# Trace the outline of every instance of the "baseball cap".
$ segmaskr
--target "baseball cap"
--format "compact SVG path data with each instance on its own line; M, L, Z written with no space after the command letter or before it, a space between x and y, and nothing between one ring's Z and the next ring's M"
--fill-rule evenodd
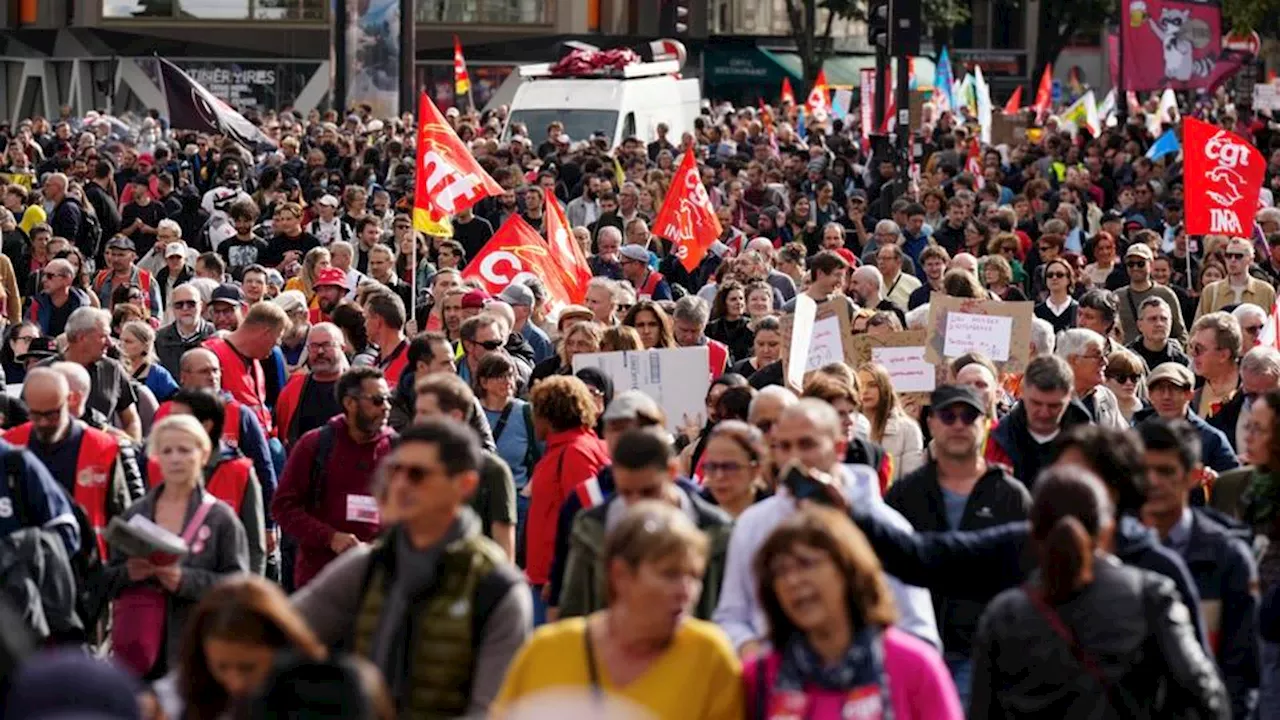
M38 336L31 339L27 351L16 357L19 362L24 362L30 359L41 359L57 355L56 338L48 336Z
M175 243L170 243L165 246L165 256L166 258L174 256L185 256L186 252L185 253L186 248L182 243L174 242Z
M562 308L557 320L557 329L563 332L568 322L584 320L589 321L594 320L594 315L590 309L580 305L569 305Z
M867 194L864 190L856 189L848 193L848 200L856 200L865 204L868 199Z
M1125 253L1125 258L1134 257L1140 257L1147 260L1152 260L1154 257L1153 251L1146 243L1136 242L1129 246Z
M134 242L126 236L120 235L115 235L106 243L106 249L119 249L132 251L136 252L136 248Z
M501 300L512 306L532 307L535 303L535 299L532 291L522 284L516 283L512 283L500 293L497 297Z
M229 283L222 283L212 293L210 303L226 302L241 305L245 304L244 296L242 291L239 286Z
M1195 378L1190 369L1178 362L1166 362L1157 366L1147 377L1147 384L1148 388L1154 387L1158 382L1167 382L1185 388L1194 388Z
M606 409L603 415L603 421L608 422L622 420L650 419L656 421L662 417L661 410L653 399L638 390L627 390L615 396Z
M317 199L317 204L330 207L337 208L340 204L337 198L328 194L326 194Z
M483 309L492 298L486 291L479 289L475 289L464 294L461 300L461 307L471 309L479 308Z
M314 287L327 286L337 286L348 290L347 276L346 272L338 268L330 267L320 271L316 279L313 283Z
M1109 222L1122 221L1124 218L1122 214L1118 211L1113 209L1114 210L1109 210L1103 213L1101 220L1104 223Z
M985 404L974 388L966 385L947 384L938 387L931 393L930 404L934 410L940 410L951 405L962 404L967 405L981 413L987 412Z
M633 244L629 244L623 246L620 250L620 255L626 259L639 262L648 263L649 259L649 252L642 246Z

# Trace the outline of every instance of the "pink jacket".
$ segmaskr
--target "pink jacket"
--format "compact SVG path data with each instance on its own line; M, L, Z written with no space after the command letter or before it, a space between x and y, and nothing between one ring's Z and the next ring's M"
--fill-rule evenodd
M885 664L889 680L891 701L895 720L964 720L964 712L951 676L938 653L928 644L891 626L884 633ZM744 678L748 715L750 719L768 717L756 708L758 676L763 664L769 684L773 683L780 665L780 655L772 652L748 662L744 669ZM805 717L814 720L840 720L845 697L842 693L806 688L809 707Z

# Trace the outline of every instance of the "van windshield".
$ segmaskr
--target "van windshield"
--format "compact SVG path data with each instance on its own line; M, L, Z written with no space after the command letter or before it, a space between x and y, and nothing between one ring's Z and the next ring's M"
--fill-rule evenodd
M535 147L546 140L546 128L552 121L559 121L565 126L565 132L573 142L588 140L593 132L604 132L612 144L615 134L619 112L611 110L564 109L519 109L511 112L510 121L525 124ZM509 140L511 124L509 122L504 138Z

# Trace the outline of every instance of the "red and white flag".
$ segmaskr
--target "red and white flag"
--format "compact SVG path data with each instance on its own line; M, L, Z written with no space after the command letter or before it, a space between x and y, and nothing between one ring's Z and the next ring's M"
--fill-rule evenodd
M1042 117L1050 111L1052 104L1052 89L1053 77L1052 64L1047 64L1044 70L1037 91L1033 106L1036 112L1038 117Z
M453 59L454 67L455 97L460 100L463 97L467 97L470 102L471 94L471 86L467 69L460 42L456 34L454 36L454 55Z
M789 78L784 77L782 83L780 98L780 104L789 104L794 106L796 103L795 97Z
M808 96L805 105L808 114L812 116L819 110L823 111L829 119L831 115L832 108L828 86L824 70L819 70L815 83Z
M1022 90L1022 86L1018 85L1006 104L1003 110L1003 114L1008 115L1015 115L1021 110Z
M479 164L425 92L420 95L414 202L414 228L430 234L443 234L435 230L447 226L448 217L467 209L483 198L502 194L503 189Z
M1262 153L1246 140L1215 125L1185 116L1183 123L1185 225L1187 234L1221 234L1247 237L1251 234L1266 166Z
M711 245L719 238L723 231L705 187L702 182L692 148L687 147L667 193L662 207L653 225L653 233L670 241L675 252L686 269L693 271L703 259Z
M526 276L535 276L544 283L553 302L570 304L569 294L562 280L556 264L552 259L552 252L538 232L518 214L512 214L500 227L463 270L463 279L474 280L492 295L496 295L514 282L518 282Z
M1275 302L1271 311L1258 335L1258 343L1261 345L1280 349L1280 302Z
M985 184L979 141L975 138L970 141L965 166L965 171L973 176L977 188L981 189Z
M572 234L569 222L553 191L544 187L545 221L546 238L552 252L550 259L554 263L569 296L569 303L580 304L584 301L588 284L593 275L584 253Z

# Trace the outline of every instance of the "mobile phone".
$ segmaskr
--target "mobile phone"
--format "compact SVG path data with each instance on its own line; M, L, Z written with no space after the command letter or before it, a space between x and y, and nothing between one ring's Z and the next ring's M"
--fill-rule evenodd
M791 464L784 472L782 481L788 491L797 501L806 500L828 506L833 506L828 491L829 483L811 474L797 464Z

